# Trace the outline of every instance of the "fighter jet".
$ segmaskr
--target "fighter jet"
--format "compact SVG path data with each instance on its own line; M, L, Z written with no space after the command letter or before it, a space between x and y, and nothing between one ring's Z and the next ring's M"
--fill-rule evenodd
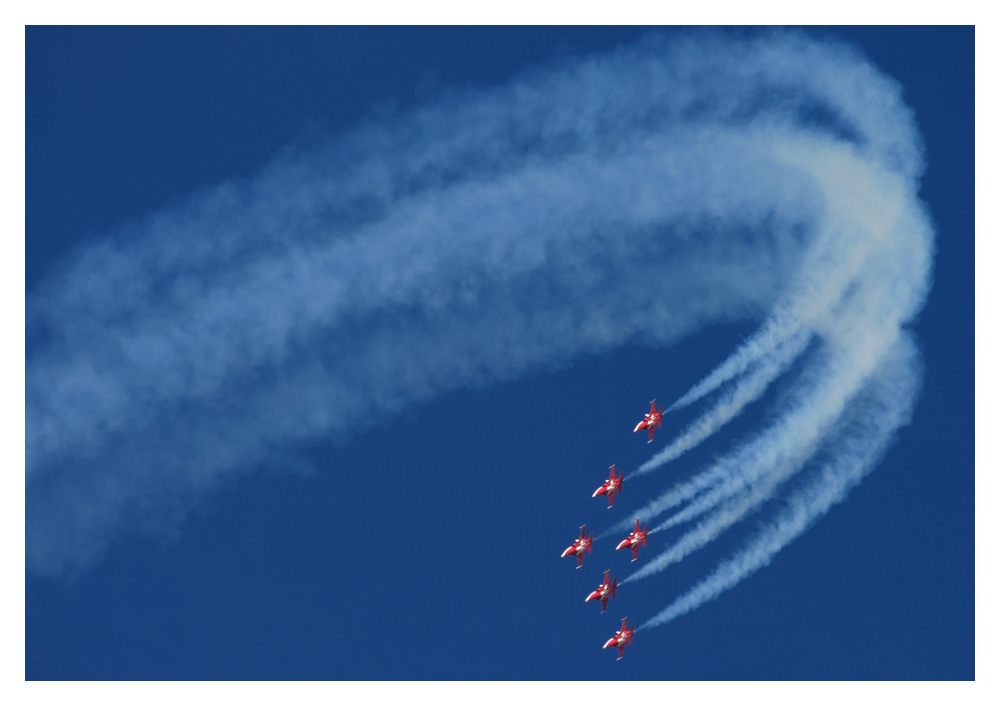
M654 435L654 428L662 425L661 419L662 415L662 406L659 410L656 408L655 399L651 401L651 407L650 412L646 414L643 420L635 426L634 433L644 429L648 429L649 439L647 443L652 442Z
M602 613L605 612L609 596L614 598L617 586L617 577L609 583L610 570L607 570L602 585L588 595L585 601L598 600L602 602Z
M592 552L592 548L593 532L591 532L589 537L585 537L586 530L585 525L581 527L580 537L569 547L561 554L561 558L570 555L575 555L578 559L578 568L582 567L583 559L584 552Z
M599 495L607 495L609 502L608 508L613 506L615 492L620 493L622 489L623 473L616 477L615 472L615 464L610 467L611 471L609 480L604 482L594 493L592 497L596 497Z
M633 561L636 561L639 544L646 545L648 525L640 530L640 520L637 518L634 531L628 535L625 539L616 546L616 551L625 548L630 548L633 553Z
M634 625L630 628L626 628L627 616L623 621L621 629L610 639L604 644L603 648L607 648L611 646L617 647L619 652L618 661L622 658L624 649L626 644L631 644L632 637L634 632Z

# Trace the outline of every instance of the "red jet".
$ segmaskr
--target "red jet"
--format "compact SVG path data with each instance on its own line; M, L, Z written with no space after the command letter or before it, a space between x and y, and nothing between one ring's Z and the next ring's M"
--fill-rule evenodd
M615 465L610 466L611 473L608 481L606 481L594 492L592 497L596 497L599 495L607 495L609 502L608 508L613 506L615 492L620 493L622 489L623 475L615 476Z
M615 593L617 586L617 577L609 583L610 570L607 570L602 585L588 595L585 601L598 600L602 602L602 613L605 612L609 597L615 597Z
M582 567L583 559L584 552L592 552L592 548L593 532L591 532L589 538L585 536L586 531L585 525L581 527L580 537L569 547L561 554L561 558L570 555L576 555L578 559L578 568Z
M626 644L631 644L632 638L634 631L634 625L630 628L626 628L627 618L624 618L621 629L610 639L604 644L603 648L607 648L611 646L617 647L619 651L618 661L622 658L624 649Z
M640 520L637 519L634 531L628 535L629 536L617 545L616 550L626 548L630 548L633 553L633 561L636 561L640 542L644 547L646 544L648 525L640 530Z
M633 432L637 432L643 429L647 429L649 434L649 439L647 443L652 442L654 435L654 428L662 425L661 419L662 415L662 407L657 411L654 398L651 402L651 407L650 412L646 414L643 420L638 423Z

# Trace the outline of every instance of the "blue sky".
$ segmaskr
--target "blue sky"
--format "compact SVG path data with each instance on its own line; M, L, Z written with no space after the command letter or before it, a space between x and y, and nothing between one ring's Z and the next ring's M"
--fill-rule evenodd
M649 29L622 28L26 29L26 378L29 479L26 490L25 675L27 679L568 679L868 679L974 679L974 220L973 29L814 28L790 43L746 29L715 38L680 28L641 43ZM621 581L661 553L683 530L654 533L635 565L613 547L625 532L602 535L579 571L559 556L584 523L600 535L673 487L760 440L822 368L824 350L816 341L720 432L655 472L629 477L712 404L712 398L667 416L652 445L630 431L654 398L668 406L754 335L802 265L816 221L815 190L829 172L810 147L800 180L758 165L769 130L792 104L798 140L820 131L850 143L859 129L791 89L741 81L728 52L741 41L779 48L772 70L796 73L796 52L846 41L897 84L924 143L922 177L896 124L861 100L854 117L871 131L873 160L909 178L933 225L933 286L902 326L921 351L913 397L890 391L885 408L911 420L877 438L854 407L786 481L764 475L748 487L777 483L767 502L665 572L625 584L605 614L582 600L609 568ZM849 494L735 587L668 624L641 629L620 663L599 648L625 617L642 625L742 550L857 439L875 439L875 467ZM640 72L615 73L674 50L681 58L666 66L706 72L653 100ZM668 105L694 94L675 134L646 136L647 107ZM882 271L916 272L907 244L857 290L900 292ZM612 510L591 496L615 462L626 483ZM837 86L805 70L801 85Z

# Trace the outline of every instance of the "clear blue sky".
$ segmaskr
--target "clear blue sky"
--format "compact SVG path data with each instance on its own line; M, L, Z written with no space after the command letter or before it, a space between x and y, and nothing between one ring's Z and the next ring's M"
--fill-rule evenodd
M148 432L101 430L108 451L76 457L74 448L45 462L44 477L26 490L28 525L57 524L77 491L93 512L106 512L96 474L104 462L131 466L133 476L184 471L157 457L191 427L176 454L181 463L215 452L211 435L252 419L243 448L261 443L264 450L194 491L169 477L149 479L118 521L97 531L100 550L69 579L25 569L26 679L974 679L974 32L971 28L811 28L806 33L857 46L878 70L896 80L924 138L926 168L918 193L935 226L934 286L911 328L923 354L924 377L911 423L844 502L837 504L769 564L707 604L663 626L642 630L619 662L600 648L622 618L643 623L737 552L769 515L754 513L678 566L626 585L605 612L583 601L609 567L621 580L664 548L669 532L653 535L631 566L625 552L612 551L618 535L598 540L579 571L559 555L580 527L601 531L727 452L766 422L783 389L780 384L721 433L657 472L629 481L629 474L697 415L697 407L667 416L652 445L631 431L653 397L668 406L755 332L761 319L752 305L740 316L698 328L665 347L635 335L601 350L523 366L506 380L453 385L425 397L371 399L377 417L344 426L296 417L299 401L265 396L266 414L245 411L254 391L309 367L311 345L342 352L347 367L374 355L364 347L375 329L410 342L410 313L348 313L335 341L292 338L292 363L245 365L252 372L212 393L209 402L171 400L154 407ZM471 93L534 75L540 68L633 44L650 31L639 28L26 28L26 284L29 311L55 288L70 261L113 256L106 244L113 233L120 243L150 234L150 213L185 214L181 219L185 248L236 233L229 259L238 262L243 228L280 232L308 206L284 202L272 210L260 206L256 179L277 156L326 155L323 144L360 124L398 126L415 106L441 104L458 111ZM76 346L65 331L28 322L26 351L29 401L33 370L61 355L74 366ZM184 232L184 219L206 224L185 199L230 182L238 219ZM272 245L280 261L285 242L322 239L324 219L360 233L370 213L316 211L316 231L279 237ZM142 295L116 287L105 305L150 308L177 294L169 276ZM308 165L333 172L365 162L367 143L359 139ZM614 462L626 475L624 491L611 511L590 496ZM261 441L252 424L319 430L304 441ZM647 280L641 264L620 284L641 301ZM85 420L94 413L84 392L66 417ZM267 320L240 351L251 359L267 334Z

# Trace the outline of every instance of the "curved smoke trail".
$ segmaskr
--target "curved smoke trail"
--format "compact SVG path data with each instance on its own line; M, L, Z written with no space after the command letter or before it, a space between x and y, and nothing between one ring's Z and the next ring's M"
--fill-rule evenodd
M810 339L807 331L800 331L790 338L774 346L769 356L763 359L754 367L753 372L739 380L732 391L692 423L665 448L635 470L631 476L642 475L680 457L684 453L695 447L720 429L724 424L737 416L746 406L760 397L771 383L785 371L805 349ZM727 369L734 359L746 360L742 354L729 359L716 370ZM694 388L700 392L705 389L700 383ZM753 346L759 345L761 338L755 337ZM690 392L682 400L690 397Z
M643 629L665 624L714 598L769 562L774 555L808 528L813 521L846 496L849 489L862 480L884 454L899 426L908 423L920 384L921 372L918 351L909 336L902 336L890 349L871 378L872 382L853 403L850 417L833 436L840 449L840 457L824 466L807 486L789 497L777 517L760 530L739 553L724 562L709 576L643 624ZM679 561L688 548L679 546L670 553Z
M492 89L458 93L400 117L362 126L319 147L284 155L252 179L224 184L79 249L28 296L26 338L26 562L28 571L54 577L75 573L96 562L123 532L171 532L200 497L255 466L281 464L297 446L321 439L347 437L404 408L459 387L488 385L633 341L665 346L711 322L762 320L761 331L679 405L732 385L673 452L679 455L739 413L800 357L808 341L832 352L848 350L852 372L829 380L830 393L817 397L808 364L795 399L818 408L815 439L790 439L794 424L760 434L781 447L758 452L796 469L853 417L856 400L916 359L893 357L905 323L922 305L929 277L932 237L916 193L923 162L916 127L897 86L850 49L790 33L769 33L749 41L704 35L670 43L655 38L606 55L571 60ZM740 475L727 466L704 473L677 504L716 491L709 517L781 482L764 471ZM862 456L845 451L832 474L843 482ZM824 503L807 497L802 505L815 513Z

